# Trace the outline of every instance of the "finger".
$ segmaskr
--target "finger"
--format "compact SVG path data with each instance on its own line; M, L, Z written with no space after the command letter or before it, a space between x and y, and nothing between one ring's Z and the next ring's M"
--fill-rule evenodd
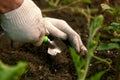
M58 19L54 18L46 17L43 19L46 20L50 22L51 24L52 22L52 26L53 25L57 28L65 33L70 35L71 33L75 33L75 31L69 26L65 20Z
M54 36L62 39L65 40L67 39L67 34L63 32L50 23L49 21L45 20L44 19L44 23L43 21L45 27L49 32L51 34Z
M81 51L81 54L85 54L87 51L86 47L84 46L80 37L67 23L66 21L54 18L51 18L47 17L43 19L46 20L52 23L52 25L55 25L53 26L57 28L68 35L69 39L69 40L71 44L76 50L76 51L80 53ZM81 46L82 46L82 47L81 48Z
M72 44L74 44L72 46L77 50L75 51L80 52L80 48L79 41L77 36L73 36L73 38L72 42L73 40Z
M86 55L87 53L87 49L82 42L80 35L78 38L80 47L80 51L82 55Z
M81 53L82 55L86 55L88 51L87 52L87 48L83 45L79 48L81 48Z
M73 37L72 35L73 41L72 39L73 46L76 50L76 51L82 55L86 55L87 51L87 49L83 44L81 39L79 35L76 33Z
M72 46L73 47L78 51L80 51L80 47L79 42L76 36L76 35L73 34L77 33L68 25L66 21L54 18L45 17L44 20L46 20L52 23L55 27L64 32L68 35L68 40L69 38L70 43Z

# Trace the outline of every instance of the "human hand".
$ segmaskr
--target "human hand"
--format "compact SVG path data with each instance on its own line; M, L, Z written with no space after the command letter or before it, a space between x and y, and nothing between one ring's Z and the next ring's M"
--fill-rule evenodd
M42 42L43 38L46 33L46 29L44 27L42 23L42 15L40 9L36 6L32 0L24 0L21 6L17 8L6 13L0 15L1 19L1 26L3 29L5 34L11 39L15 41L28 42L33 43L35 45L39 46Z
M46 17L45 16L44 21L45 26L49 33L50 34L53 36L60 38L63 40L67 40L68 39L70 44L71 44L74 49L75 47L75 49L77 52L83 54L81 55L85 55L87 53L87 49L83 44L79 35L66 23L66 21L58 19Z
M1 15L1 25L3 29L5 34L10 38L13 40L18 41L24 42L28 42L32 43L37 46L42 45L40 44L44 41L43 40L44 35L48 34L48 35L50 34L56 37L60 38L64 40L66 40L68 39L72 46L73 47L75 48L77 52L86 53L87 51L86 47L83 44L80 37L64 20L62 20L51 18L43 18L40 9L30 0L24 0L23 4L18 8L16 9Z
M1 0L0 1L0 14L3 14L15 9L19 7L20 7L20 6L23 2L25 0L3 0L5 1Z

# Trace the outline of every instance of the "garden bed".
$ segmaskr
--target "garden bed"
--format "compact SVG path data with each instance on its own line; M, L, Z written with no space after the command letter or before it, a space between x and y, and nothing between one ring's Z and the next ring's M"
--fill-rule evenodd
M47 53L48 44L42 44L40 47L36 47L31 44L25 44L17 42L11 42L11 40L4 35L0 39L0 59L5 63L10 65L14 65L15 64L19 61L23 61L28 62L28 67L25 74L23 74L20 80L77 80L77 74L75 70L74 64L70 55L69 49L63 44L65 43L61 42L62 49L62 53L55 56L51 56L48 54ZM66 20L77 33L81 36L83 42L87 47L88 37L88 30L86 17L77 13L73 13L69 11L62 9L64 10L57 10L49 12L46 12L42 13L46 16L48 16L52 17ZM113 61L112 66L112 68L106 73L102 76L101 80L120 80L119 75L120 73L117 71L116 67L118 64L118 60L117 58L119 51L114 49L115 50L99 51L95 51L95 55L96 55L103 58L109 58ZM91 64L89 72L87 76L87 77L107 68L107 64L106 66L105 63L101 63L97 64L94 62L97 61L93 59L91 62L92 66ZM92 4L88 5L92 8L97 7L99 8L101 2L98 0L92 0ZM34 0L37 5L43 9L49 5L43 3L43 2L38 0ZM113 7L114 6L120 5L120 1L118 0L111 0L110 3ZM107 15L105 18L108 23L112 21L113 19L114 18L110 17L112 15ZM107 41L107 39L101 38L100 38L102 42Z

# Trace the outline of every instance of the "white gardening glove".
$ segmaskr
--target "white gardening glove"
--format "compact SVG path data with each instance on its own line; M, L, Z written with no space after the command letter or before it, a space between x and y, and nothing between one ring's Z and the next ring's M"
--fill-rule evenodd
M66 22L62 20L50 18L43 18L40 10L34 3L32 0L24 0L23 4L18 8L14 10L7 13L3 14L0 15L1 19L1 25L3 29L5 34L10 38L13 40L18 41L25 42L29 42L34 44L35 45L39 46L43 41L43 39L44 35L49 34L50 34L56 37L60 38L64 40L68 39L69 41L72 45L77 51L77 52L81 52L83 53L87 52L87 50L85 46L83 44L80 37Z
M42 43L44 35L46 34L46 30L43 25L42 22L43 22L42 19L42 15L40 10L35 4L32 0L24 0L21 6L18 8L7 13L3 14L0 15L1 19L1 26L3 29L5 34L10 38L15 41L28 42L32 43L39 46Z
M69 44L70 42L73 48L74 47L78 53L81 53L83 55L87 53L87 48L84 46L80 37L66 22L66 21L58 19L52 18L50 18L46 17L45 19L44 17L44 22L45 26L51 35L55 36L64 40L68 39L69 40Z

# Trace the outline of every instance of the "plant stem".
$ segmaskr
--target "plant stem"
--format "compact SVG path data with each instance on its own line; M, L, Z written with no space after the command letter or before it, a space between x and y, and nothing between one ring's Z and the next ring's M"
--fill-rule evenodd
M93 58L94 58L100 61L107 63L109 65L113 62L110 62L105 59L103 59L94 55Z
M59 5L57 4L61 1L60 0L56 0L55 5Z
M82 78L82 79L79 80L85 80L87 75L90 63L92 57L93 56L89 54L93 54L92 51L89 50L88 53L87 61L85 67L85 72Z
M47 12L52 11L59 10L67 8L69 8L69 6L74 5L80 2L82 0L77 0L79 1L74 1L71 3L67 5L63 6L59 6L59 8L53 9L43 9L42 12ZM59 1L60 0L58 0L58 1Z

